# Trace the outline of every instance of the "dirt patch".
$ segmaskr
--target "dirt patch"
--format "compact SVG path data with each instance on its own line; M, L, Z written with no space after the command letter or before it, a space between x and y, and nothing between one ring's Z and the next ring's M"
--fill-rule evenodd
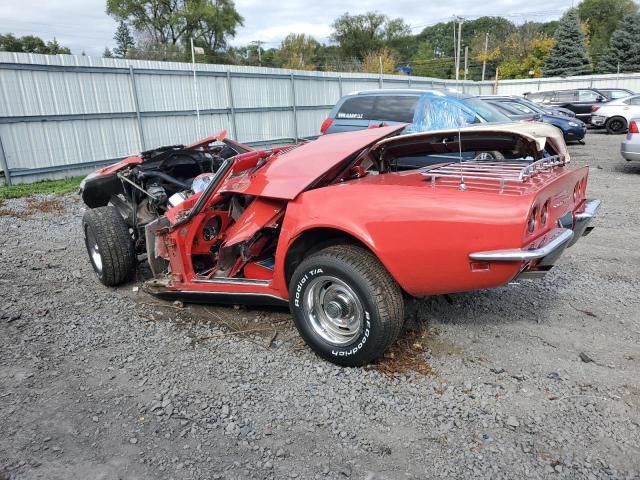
M26 202L27 204L27 210L30 212L55 213L61 213L65 210L63 205L58 199L52 198L41 199L31 198L27 198Z
M427 329L418 327L413 327L405 330L398 339L385 354L383 358L377 361L373 364L373 368L381 372L386 375L391 375L413 372L425 375L429 375L433 372L426 360L425 355L429 349L429 342L431 335Z
M0 200L0 217L12 217L22 219L31 218L35 213L58 214L63 213L65 210L64 206L60 200L53 198L46 198L42 199L34 198L27 198L25 206L15 207L11 207L7 206L4 200Z

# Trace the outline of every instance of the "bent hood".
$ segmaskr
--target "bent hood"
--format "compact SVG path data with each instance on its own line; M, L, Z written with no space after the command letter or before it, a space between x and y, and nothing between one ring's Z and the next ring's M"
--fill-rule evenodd
M291 200L332 169L338 166L350 157L384 138L405 128L405 124L374 128L357 131L324 135L313 141L301 145L285 153L279 154L255 172L249 172L233 177L226 182L222 191L254 196Z

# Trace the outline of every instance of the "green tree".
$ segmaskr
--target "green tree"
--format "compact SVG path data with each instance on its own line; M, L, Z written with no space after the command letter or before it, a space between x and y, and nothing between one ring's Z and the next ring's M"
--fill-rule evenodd
M103 50L102 58L114 58L113 55L112 51L107 47L106 46L104 52Z
M375 12L368 12L359 15L344 14L334 21L332 25L334 31L331 37L339 46L343 57L361 60L371 51L378 51L385 46L393 48L401 45L403 40L410 35L410 27L401 19L390 19L385 15Z
M576 9L570 9L563 16L560 21L554 36L556 44L544 61L543 72L546 76L571 76L591 73L592 69L587 53L585 42L585 38Z
M609 46L605 51L601 61L598 63L598 70L604 73L616 73L620 66L620 72L640 72L640 14L636 13L627 16L621 21L617 30L615 30L611 37Z
M612 34L616 29L619 22L627 15L638 12L638 7L633 0L583 0L577 8L580 20L587 23L589 32L588 37L590 48L590 54L596 64L601 55L608 45Z
M440 78L452 78L455 74L455 67L452 59L441 56L442 51L437 49L429 42L423 40L418 46L415 53L411 59L410 64L413 70L413 75Z
M291 69L312 70L316 68L316 53L320 45L314 38L305 34L299 34L291 33L282 41L279 52L280 60L283 67Z
M159 44L171 44L176 45L188 28L187 20L192 18L189 9L191 3L186 0L107 0L106 12L120 21L127 22L136 30L150 36L153 41Z
M29 35L17 38L13 34L9 33L4 35L0 35L0 51L18 52L48 54L71 54L71 49L61 46L55 38L51 41L45 43L45 41L39 37L33 35Z
M116 46L113 52L117 58L126 58L128 53L132 48L135 44L134 40L126 23L121 20L115 33L113 38L116 42Z
M214 1L204 1L200 2L196 12L197 18L195 25L195 31L190 33L198 40L198 43L202 42L205 49L210 55L220 51L227 47L228 39L235 37L238 26L243 26L244 19L235 8L234 0L216 0Z

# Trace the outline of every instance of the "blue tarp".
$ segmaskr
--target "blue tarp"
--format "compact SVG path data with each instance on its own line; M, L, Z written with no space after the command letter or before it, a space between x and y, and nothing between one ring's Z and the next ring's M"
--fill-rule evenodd
M437 92L423 94L419 101L414 114L413 123L407 128L406 132L418 132L445 129L460 128L478 122L477 114L458 98Z

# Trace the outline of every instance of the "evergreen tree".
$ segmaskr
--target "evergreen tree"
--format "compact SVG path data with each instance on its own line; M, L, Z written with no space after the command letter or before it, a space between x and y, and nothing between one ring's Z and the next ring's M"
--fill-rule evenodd
M640 72L640 14L632 14L627 16L620 22L617 30L612 34L609 45L598 65L598 70L603 73L617 73L619 64L620 72L624 73L633 72Z
M127 54L132 47L134 47L135 43L127 25L124 21L120 21L119 25L113 38L116 42L116 47L113 52L117 58L126 58Z
M102 55L103 58L113 58L113 54L109 48L107 47L105 47L105 49Z
M591 73L592 69L587 53L584 36L576 9L571 9L563 15L554 36L556 43L550 54L545 60L543 68L544 75L549 76L569 76L587 74Z

